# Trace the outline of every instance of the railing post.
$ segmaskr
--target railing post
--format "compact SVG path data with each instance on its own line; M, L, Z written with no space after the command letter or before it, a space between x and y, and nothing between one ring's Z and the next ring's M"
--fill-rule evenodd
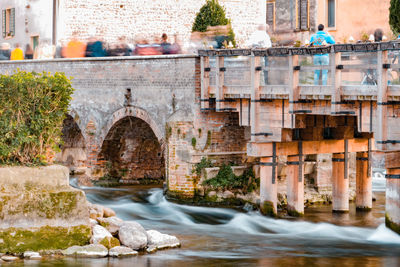
M388 91L388 76L387 69L382 65L388 62L388 51L377 51L377 85L378 89L377 96L377 132L376 130L377 136L377 148L380 150L386 150L387 146L386 144L387 138L387 113Z
M294 117L295 112L297 109L298 103L300 95L299 80L299 70L298 68L299 64L298 55L290 55L289 58L289 112L291 115L291 128L295 128Z
M256 69L260 64L260 57L256 56L251 56L251 98L250 100L251 104L250 115L251 137L251 141L254 142L256 141L256 137L255 135L258 131L259 122L258 121L258 112L259 106L257 102L260 98L260 77L261 73L260 70Z
M224 70L225 72L224 63L224 57L222 56L217 56L216 59L216 111L223 111L224 105L223 100L224 102Z
M209 108L209 94L210 74L210 70L209 57L207 56L203 56L200 58L201 76L201 93L200 97L201 105L201 109L204 109Z
M331 52L329 56L330 58L331 78L332 84L331 105L331 114L333 115L337 114L340 110L341 94L341 69L337 67L337 66L341 64L341 53L339 52L340 53Z

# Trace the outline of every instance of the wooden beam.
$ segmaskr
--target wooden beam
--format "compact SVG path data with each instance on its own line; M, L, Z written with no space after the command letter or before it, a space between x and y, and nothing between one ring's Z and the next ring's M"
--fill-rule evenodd
M345 144L344 140L322 140L320 141L302 141L303 145L303 154L306 155L315 154L338 153L345 153ZM247 152L248 156L257 157L271 157L273 154L273 143L261 143L249 142L247 146ZM293 142L286 142L276 143L276 155L278 156L299 155L298 144L298 140ZM363 152L368 151L368 138L355 138L353 139L348 139L348 152Z
M216 110L218 111L224 108L224 103L221 101L224 100L224 71L221 70L224 68L224 57L218 57L217 55L216 60L216 71L215 75L216 85Z
M395 152L391 152L385 153L385 165L386 169L393 169L400 168L400 151L393 151Z
M201 93L200 98L201 104L201 108L209 108L209 102L205 100L209 98L209 93L210 75L210 71L208 71L208 68L210 68L209 59L209 57L202 57L200 58L201 78ZM207 67L207 72L206 70Z
M377 51L377 81L378 85L377 104L377 122L378 124L376 136L378 143L378 148L384 151L387 147L387 144L378 142L387 141L387 116L388 116L387 112L388 90L388 78L387 69L383 68L383 64L388 62L388 51Z

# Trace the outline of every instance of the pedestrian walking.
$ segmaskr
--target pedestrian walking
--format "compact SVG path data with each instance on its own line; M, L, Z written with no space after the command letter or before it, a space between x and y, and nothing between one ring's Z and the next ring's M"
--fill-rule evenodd
M34 53L34 52L31 46L29 45L31 44L27 44L25 50L25 59L33 59Z
M9 60L10 58L11 51L10 50L10 44L8 43L1 43L0 46L0 60Z
M16 42L15 49L11 51L10 60L22 60L24 59L24 55L23 51L20 47L19 43L17 43Z
M335 44L335 41L333 37L327 33L323 31L324 29L324 25L319 23L318 28L318 32L312 35L310 41L310 45L313 46L320 46L330 44ZM319 55L315 55L313 60L314 64L314 65L321 66L329 65L329 55L327 54L321 54ZM314 83L315 85L319 85L319 80L321 75L321 70L315 70L314 75ZM327 78L328 70L326 69L322 71L322 85L327 85Z

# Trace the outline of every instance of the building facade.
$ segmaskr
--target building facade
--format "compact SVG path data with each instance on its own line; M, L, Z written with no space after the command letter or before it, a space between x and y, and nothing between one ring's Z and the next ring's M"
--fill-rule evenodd
M115 42L121 37L125 37L128 41L133 43L138 38L153 41L164 33L170 36L177 34L183 44L189 41L192 27L196 14L207 0L87 0L83 1L79 0L1 0L0 5L2 12L2 29L3 33L0 38L0 42L19 43L23 44L28 43L35 45L37 39L41 40L48 39L55 43L61 42L70 39L73 33L77 33L80 38L84 40L92 36L102 38L107 42ZM266 0L219 0L220 4L225 7L227 16L231 21L238 43L243 44L251 33L256 30L257 25L266 21Z
M304 44L305 40L309 40L311 35L316 31L319 24L324 24L327 32L334 36L335 40L342 43L348 41L351 36L357 41L361 39L362 35L372 35L377 28L381 28L389 39L392 35L389 24L389 12L390 0L372 0L368 1L358 0L267 0L266 6L267 10L267 22L270 26L270 34L276 42L286 45L291 44L298 40Z

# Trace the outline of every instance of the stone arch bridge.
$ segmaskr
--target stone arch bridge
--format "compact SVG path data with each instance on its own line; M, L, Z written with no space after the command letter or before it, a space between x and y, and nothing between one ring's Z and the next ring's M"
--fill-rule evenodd
M53 72L60 71L73 78L74 93L69 116L65 121L64 134L66 140L61 158L65 164L86 166L93 177L103 176L110 171L129 182L145 181L157 177L165 177L170 196L191 198L195 195L199 177L192 170L202 157L212 158L214 162L257 166L260 178L260 204L264 212L275 216L277 211L278 177L278 160L282 155L287 169L286 190L289 213L300 216L304 211L304 187L307 183L305 163L312 155L331 154L329 184L331 188L334 211L345 212L349 211L350 165L356 166L354 180L357 209L368 210L372 207L371 165L372 153L377 152L384 155L387 181L386 206L386 224L394 230L400 232L400 138L399 117L400 93L399 64L396 56L400 47L398 43L372 44L338 45L319 48L275 48L264 50L199 50L199 56L184 55L112 58L40 60L0 63L0 73L10 73L16 69ZM329 56L329 65L317 66L313 64L313 56Z

